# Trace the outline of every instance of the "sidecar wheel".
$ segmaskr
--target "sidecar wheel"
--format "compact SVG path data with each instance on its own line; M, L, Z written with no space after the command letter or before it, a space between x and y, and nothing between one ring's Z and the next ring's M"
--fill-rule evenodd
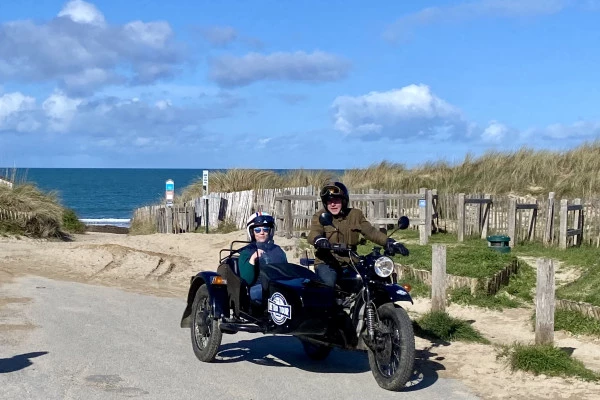
M310 359L319 361L327 358L331 351L333 347L313 343L300 339L303 346L304 350L306 354Z
M222 333L219 328L218 321L212 318L212 311L207 287L204 283L196 293L194 301L192 305L192 316L191 335L192 345L195 355L200 361L207 362L213 361L218 351L222 338Z
M415 356L415 344L412 323L406 311L402 308L397 308L388 303L379 307L378 312L380 323L391 332L386 334L378 331L376 340L377 346L377 351L368 350L368 357L371 370L379 386L387 390L396 391L403 389L413 373L414 360Z

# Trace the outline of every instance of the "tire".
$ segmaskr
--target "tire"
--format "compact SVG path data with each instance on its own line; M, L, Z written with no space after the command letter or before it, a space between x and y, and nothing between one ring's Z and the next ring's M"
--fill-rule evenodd
M219 328L218 321L212 318L212 311L209 298L208 291L206 284L202 284L196 293L192 306L191 340L193 349L196 356L200 361L207 362L212 362L216 356L222 339L222 333Z
M324 345L314 343L304 340L300 339L303 346L305 352L308 357L313 360L320 361L326 359L329 355L332 349L332 347Z
M412 323L406 311L402 308L396 308L393 304L387 303L378 308L378 314L380 323L392 330L392 334L383 334L376 330L379 343L383 344L383 348L376 352L369 349L368 354L369 364L375 379L379 386L387 390L396 391L403 389L413 373L415 354L415 344Z

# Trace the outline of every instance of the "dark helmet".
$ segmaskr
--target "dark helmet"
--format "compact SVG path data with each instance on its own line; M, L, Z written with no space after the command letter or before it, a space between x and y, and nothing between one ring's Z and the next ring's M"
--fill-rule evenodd
M275 221L273 217L269 214L265 212L256 212L249 217L247 221L247 230L248 236L251 241L256 241L254 233L253 228L258 227L267 227L271 228L269 234L269 238L272 239L274 234L275 226Z
M320 197L324 207L327 209L327 203L330 198L337 197L342 199L342 209L346 209L348 207L349 199L349 195L348 191L346 187L343 183L335 181L335 182L332 181L325 184L320 192Z

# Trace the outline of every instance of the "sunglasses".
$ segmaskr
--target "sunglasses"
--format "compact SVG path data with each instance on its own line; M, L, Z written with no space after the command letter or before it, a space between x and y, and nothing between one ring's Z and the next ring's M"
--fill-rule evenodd
M253 229L255 233L260 233L262 232L269 233L271 228L269 227L255 227Z

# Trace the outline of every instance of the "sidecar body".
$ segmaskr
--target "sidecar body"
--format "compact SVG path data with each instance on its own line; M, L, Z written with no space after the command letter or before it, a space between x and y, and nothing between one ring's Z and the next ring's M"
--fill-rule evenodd
M336 302L334 289L322 283L314 272L305 267L292 263L269 264L256 269L256 281L248 283L240 277L238 261L239 252L246 246L233 250L234 243L248 244L248 242L233 242L230 249L221 250L230 253L222 258L216 272L202 271L191 278L186 307L181 320L181 327L191 327L192 304L197 291L203 284L207 285L213 319L219 320L219 327L222 332L232 334L240 331L298 335L325 335L338 310Z

